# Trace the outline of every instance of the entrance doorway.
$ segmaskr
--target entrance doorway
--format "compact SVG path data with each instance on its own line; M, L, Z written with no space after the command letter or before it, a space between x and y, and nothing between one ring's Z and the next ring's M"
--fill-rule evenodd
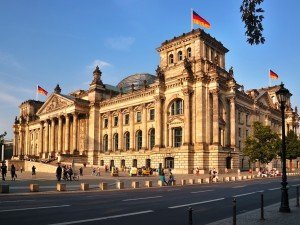
M146 168L150 168L151 166L151 159L146 159L146 165L145 163Z
M165 160L165 168L169 168L174 169L174 158L172 157L166 157Z
M227 157L226 160L226 168L228 169L232 169L232 157Z
M133 164L132 165L133 167L137 167L137 159L133 159Z

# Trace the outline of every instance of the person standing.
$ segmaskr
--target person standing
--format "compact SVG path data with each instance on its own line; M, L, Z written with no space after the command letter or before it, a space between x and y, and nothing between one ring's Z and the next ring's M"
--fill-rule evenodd
M21 165L20 170L21 174L23 171L23 167Z
M2 163L1 169L2 179L4 182L5 180L5 179L7 171L7 165L6 167L5 163Z
M13 163L11 166L11 180L14 181L15 181L16 176L17 177L16 173L16 169Z
M83 168L81 167L79 168L80 176L83 176Z
M56 170L56 176L58 181L61 181L62 172L62 168L61 168L60 164L59 164Z
M33 164L32 169L32 175L36 175L36 168Z

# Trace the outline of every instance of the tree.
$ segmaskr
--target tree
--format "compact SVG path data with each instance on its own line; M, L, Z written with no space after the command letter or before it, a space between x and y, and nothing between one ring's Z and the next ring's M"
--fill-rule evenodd
M259 161L259 162L264 164L268 163L278 155L278 152L280 144L280 140L278 134L271 130L270 126L265 126L258 122L253 123L253 134L247 138L245 142L244 155L248 156L251 163L252 162Z
M291 131L288 131L286 138L286 158L290 160L290 170L292 167L292 160L298 158L296 157L300 157L300 142L297 135L294 131L290 130ZM281 152L278 154L281 155Z
M242 17L242 20L245 24L246 31L245 34L247 37L247 42L251 44L251 45L256 44L256 45L260 44L264 44L265 40L265 39L262 34L263 28L262 23L264 10L258 6L265 0L243 0L241 5L240 7L240 11L242 14L241 19Z
M5 132L2 134L0 134L0 147L3 143L4 145L4 137L8 134Z

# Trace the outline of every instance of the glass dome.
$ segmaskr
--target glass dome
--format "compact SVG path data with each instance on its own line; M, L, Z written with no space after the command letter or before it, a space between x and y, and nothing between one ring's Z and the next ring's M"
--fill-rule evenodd
M122 87L123 92L127 92L131 90L131 85L134 84L134 89L137 90L143 87L144 87L144 83L145 79L147 81L147 85L149 85L155 82L156 76L146 73L141 73L137 74L134 74L127 77L120 81L117 86L120 89Z

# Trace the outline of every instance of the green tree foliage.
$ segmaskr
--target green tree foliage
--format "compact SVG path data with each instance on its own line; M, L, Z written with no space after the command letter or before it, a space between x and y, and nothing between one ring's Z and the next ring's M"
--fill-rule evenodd
M262 34L263 30L262 21L264 18L263 14L264 10L258 6L265 0L243 0L241 5L240 7L240 11L242 14L241 19L242 17L242 21L245 23L245 27L246 29L245 34L247 37L247 42L251 44L251 45L256 44L256 45L260 44L264 44L265 40L265 39Z
M290 160L295 159L298 157L300 157L300 149L299 151L300 146L300 142L297 135L294 131L290 130L287 134L286 139L286 158Z
M272 129L268 126L264 126L260 123L259 122L255 122L253 126L253 135L252 135L248 137L247 138L245 142L244 155L248 156L251 162L258 161L261 163L268 163L278 155L278 152L280 144L280 140L278 134L271 130Z
M4 137L5 137L7 133L5 132L2 134L0 134L0 145L4 143Z

